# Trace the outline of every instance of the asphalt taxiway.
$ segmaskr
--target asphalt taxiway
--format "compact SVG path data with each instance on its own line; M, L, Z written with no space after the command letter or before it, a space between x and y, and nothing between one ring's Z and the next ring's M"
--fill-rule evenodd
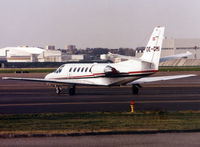
M54 87L48 87L45 83L40 83L20 81L13 81L1 80L1 77L6 76L29 77L44 77L46 74L30 74L26 73L22 74L0 74L0 114L19 113L37 113L60 112L75 112L108 111L130 111L130 101L133 100L135 101L135 110L164 110L168 111L187 110L200 110L200 72L159 72L153 76L170 75L193 74L197 74L197 76L188 78L166 81L156 82L149 84L142 84L143 88L140 91L139 95L136 96L131 94L131 88L129 87L77 87L77 94L74 96L69 96L66 92L60 95L56 95Z
M167 147L171 146L172 147L176 146L187 147L191 146L194 147L198 147L200 146L199 137L200 133L196 132L198 133L174 133L152 134L142 134L120 135L110 135L92 136L60 137L46 137L40 138L42 137L22 138L13 138L1 139L0 137L1 146L10 147L16 146L29 147L33 147L37 146L48 147L62 146L73 147L103 147L107 146L112 147L112 146L117 147L129 147L133 146L146 147L146 146L151 147Z

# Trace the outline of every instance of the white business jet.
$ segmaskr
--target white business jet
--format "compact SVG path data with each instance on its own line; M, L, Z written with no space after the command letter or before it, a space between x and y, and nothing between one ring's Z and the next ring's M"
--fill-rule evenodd
M56 93L59 94L61 93L62 87L66 86L68 87L69 95L75 95L75 89L76 85L102 86L111 86L132 85L132 94L138 94L141 83L151 82L155 81L175 79L193 76L195 75L181 75L173 76L151 77L146 77L156 72L158 72L160 56L164 34L164 27L156 27L153 32L143 54L140 58L132 58L126 61L121 62L117 63L101 63L85 64L81 63L73 64L64 64L59 67L56 71L47 75L44 79L32 78L25 78L7 77L3 77L4 80L19 80L40 82L44 82L54 84L56 88Z

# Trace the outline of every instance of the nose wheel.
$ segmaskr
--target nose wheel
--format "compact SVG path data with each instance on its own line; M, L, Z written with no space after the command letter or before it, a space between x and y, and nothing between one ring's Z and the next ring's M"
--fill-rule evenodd
M68 92L70 96L75 95L76 91L76 88L74 84L73 86L68 88ZM63 90L64 89L60 86L55 86L55 90L56 94L60 95Z
M61 93L62 89L62 87L61 86L56 86L55 90L56 88L56 94L60 95L59 94Z

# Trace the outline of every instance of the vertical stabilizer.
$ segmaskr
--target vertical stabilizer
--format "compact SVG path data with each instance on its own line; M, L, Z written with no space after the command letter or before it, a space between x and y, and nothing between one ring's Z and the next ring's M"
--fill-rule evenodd
M151 62L153 66L152 68L155 68L153 69L158 70L159 63L161 51L163 39L164 37L164 29L166 28L162 27L155 27L148 43L146 47L142 56L141 55L141 59L147 62Z

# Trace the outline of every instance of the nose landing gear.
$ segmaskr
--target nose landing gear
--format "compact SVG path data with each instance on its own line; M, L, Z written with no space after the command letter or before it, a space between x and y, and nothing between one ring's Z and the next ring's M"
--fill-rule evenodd
M68 87L68 92L70 96L75 95L76 91L76 88L74 84L71 88L71 86ZM55 90L56 94L60 95L63 90L64 89L60 86L56 85L55 88Z
M62 90L62 87L60 86L55 86L56 92L56 94L60 95Z

